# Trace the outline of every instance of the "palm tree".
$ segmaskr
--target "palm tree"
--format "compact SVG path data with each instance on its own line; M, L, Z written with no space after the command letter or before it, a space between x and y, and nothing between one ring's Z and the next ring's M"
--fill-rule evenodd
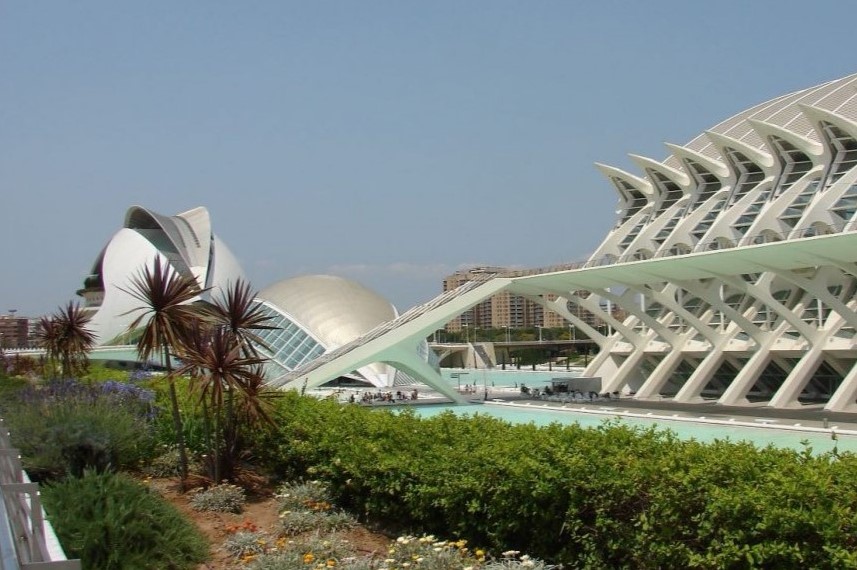
M182 424L171 361L171 353L181 346L183 338L193 323L204 317L199 307L190 303L203 292L193 277L178 273L156 256L152 267L145 266L132 279L130 288L124 291L139 300L143 305L130 312L143 311L130 325L128 331L133 331L142 326L142 332L138 340L137 349L140 360L148 361L153 354L162 356L167 373L173 423L180 460L182 487L187 477L188 463Z
M56 325L55 321L49 316L42 316L39 321L39 326L36 335L38 345L45 350L44 373L46 375L50 374L50 378L54 378L56 373L55 363L59 360L59 352L58 343L59 329Z
M228 330L245 357L258 357L256 346L268 347L255 331L275 329L279 327L268 324L272 317L264 313L261 303L255 301L256 293L252 291L250 284L240 278L234 283L228 285L224 294L212 304L208 308L215 322Z
M53 326L53 332L56 336L55 343L55 349L59 357L63 377L69 378L88 369L88 354L95 345L96 336L87 326L91 320L91 315L87 313L76 303L69 302L65 308L61 308L52 316Z
M252 395L254 388L262 383L260 366L264 359L254 356L243 356L241 346L235 340L230 330L222 326L210 326L206 323L198 323L186 337L182 352L183 366L178 370L178 374L187 374L193 378L192 388L199 393L199 400L203 407L212 441L210 445L213 457L212 479L218 484L223 478L232 478L238 451L227 429L230 423L231 403L234 397ZM262 406L257 402L256 407Z
M241 354L248 359L260 357L256 347L269 348L256 331L271 330L279 328L269 323L272 317L266 314L261 303L255 300L256 296L249 283L240 278L235 282L229 284L223 294L207 307L213 321L225 331L233 344L239 347ZM222 435L227 447L227 456L231 459L237 457L241 446L240 435L239 410L236 409L236 391L231 390L226 393L226 411ZM259 402L258 396L264 384L261 363L258 372L260 391L252 395L245 389L240 404L254 406Z

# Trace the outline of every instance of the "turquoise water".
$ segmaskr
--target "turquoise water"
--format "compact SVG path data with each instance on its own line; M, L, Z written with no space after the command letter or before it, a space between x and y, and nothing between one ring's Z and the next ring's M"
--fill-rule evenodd
M838 441L833 441L829 433L802 432L717 424L705 424L682 421L621 417L620 421L625 424L647 428L653 425L672 431L681 439L711 442L717 440L748 441L759 447L771 445L776 447L803 450L806 441L815 453L831 452L835 447L840 451L857 452L857 436L838 434ZM570 424L577 423L584 427L596 427L607 421L614 421L620 416L614 416L541 408L539 404L532 405L535 409L489 404L461 406L412 406L415 413L423 417L429 417L449 411L459 415L485 414L513 423L533 423L539 426L555 423Z

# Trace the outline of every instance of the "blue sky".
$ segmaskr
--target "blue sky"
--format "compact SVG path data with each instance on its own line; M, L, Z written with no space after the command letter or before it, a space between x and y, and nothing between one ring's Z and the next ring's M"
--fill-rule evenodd
M779 95L857 72L853 38L857 4L844 2L600 2L217 1L149 2L9 0L0 3L0 282L0 309L36 316L71 300L100 249L123 222L125 210L135 203L169 215L203 204L210 210L216 232L233 250L256 288L303 273L333 273L361 281L404 309L437 295L444 274L472 265L540 266L586 258L614 223L615 193L592 165L597 161L636 171L626 153L665 158L664 142L681 143L743 109Z

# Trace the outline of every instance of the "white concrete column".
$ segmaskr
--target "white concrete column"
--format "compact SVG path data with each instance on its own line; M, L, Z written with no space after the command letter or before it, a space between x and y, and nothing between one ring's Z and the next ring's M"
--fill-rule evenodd
M602 392L609 392L620 391L628 382L627 378L634 373L636 373L640 363L646 354L640 350L635 350L628 356L612 377L602 382Z
M714 347L699 365L673 399L676 402L688 403L701 401L701 392L723 363L724 359L724 355L722 347Z
M718 400L717 404L728 405L747 405L746 395L769 363L771 358L769 346L766 342L766 345L760 348L750 359Z
M836 412L857 412L857 361L844 378L842 382L825 406L825 410Z
M683 355L679 347L674 347L674 349L668 353L655 368L649 377L638 390L635 397L638 399L645 399L657 396L663 386L670 378L677 365L682 361Z
M818 368L823 355L821 350L817 345L813 345L803 356L788 375L782 385L776 392L768 404L769 407L784 408L792 408L800 406L798 398L803 388Z

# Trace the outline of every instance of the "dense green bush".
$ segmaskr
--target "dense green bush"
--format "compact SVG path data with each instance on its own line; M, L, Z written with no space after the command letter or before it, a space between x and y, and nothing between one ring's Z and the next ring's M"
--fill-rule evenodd
M464 419L451 414L425 419L289 395L278 407L278 434L263 435L257 450L276 471L290 477L303 474L327 481L336 503L392 530L458 536L499 551L513 549L573 567L600 568L731 568L735 567L812 568L857 567L857 457L823 455L770 448L758 449L747 443L681 441L668 432L606 423L600 427L511 425L483 415Z
M87 472L80 478L71 478L44 486L42 494L46 510L67 555L71 558L80 558L84 568L110 570L179 569L194 568L208 556L208 544L193 524L183 518L175 508L143 485L122 474Z
M155 410L152 403L153 394L136 386L112 381L89 385L72 380L64 380L29 386L18 391L3 404L3 414L14 445L21 450L25 467L36 480L55 478L68 474L80 475L87 468L99 470L134 467L154 453L151 423Z

